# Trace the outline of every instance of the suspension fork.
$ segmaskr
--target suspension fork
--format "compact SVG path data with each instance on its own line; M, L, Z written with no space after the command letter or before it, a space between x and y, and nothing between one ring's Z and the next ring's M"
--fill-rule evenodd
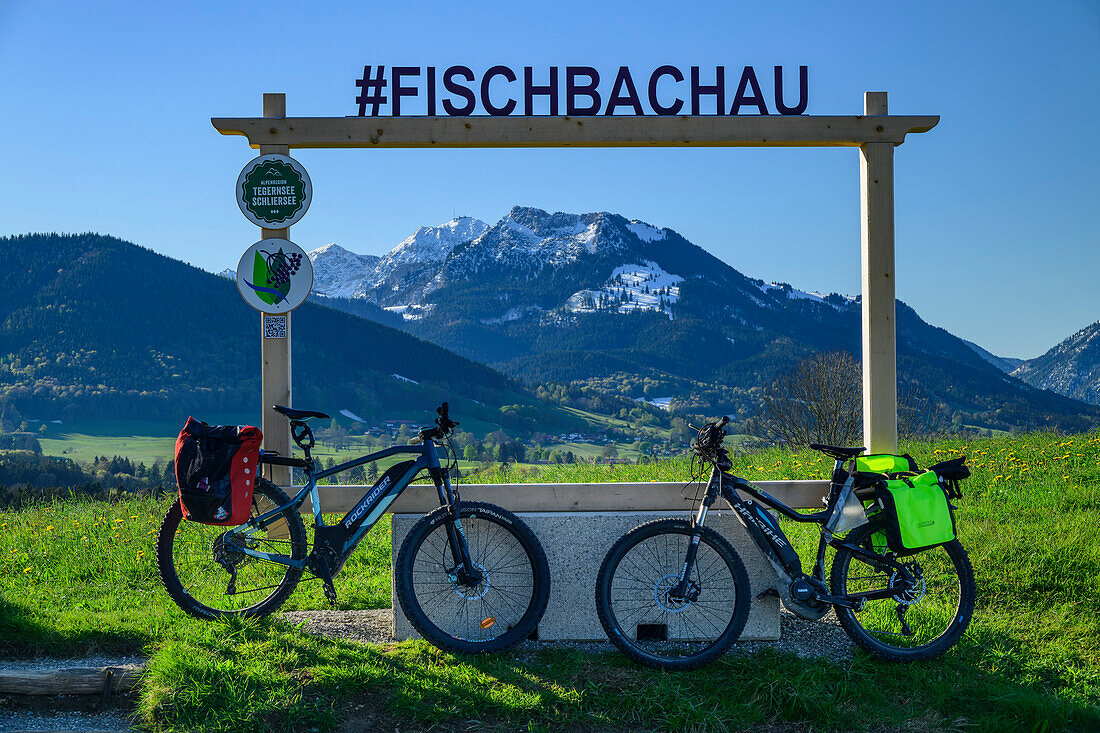
M696 560L702 531L709 508L718 498L721 482L721 475L718 469L714 467L703 498L698 510L692 518L691 525L693 531L691 536L677 585L670 592L670 596L682 598L686 596L689 589L690 575Z
M467 586L474 586L482 581L483 575L474 565L470 555L469 548L459 514L460 497L458 491L451 486L448 469L443 467L435 469L429 468L429 473L436 486L442 506L447 510L446 530L452 554L456 561L456 567L449 573L451 580Z

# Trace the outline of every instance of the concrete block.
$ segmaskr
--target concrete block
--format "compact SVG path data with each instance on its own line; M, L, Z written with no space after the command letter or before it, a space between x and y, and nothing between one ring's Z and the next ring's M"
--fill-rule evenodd
M595 609L595 577L606 553L618 538L640 524L660 518L687 518L687 512L615 511L611 512L532 512L518 514L538 537L547 555L551 576L551 590L547 610L538 628L538 639L543 640L607 640ZM711 510L707 516L706 525L716 530L729 540L745 564L749 577L752 600L749 617L741 640L777 640L780 634L778 597L755 598L764 590L777 587L778 577L763 555L746 533L732 512ZM394 559L407 533L422 515L394 513L392 528L392 545ZM398 640L419 638L402 611L394 590L393 602L394 634Z

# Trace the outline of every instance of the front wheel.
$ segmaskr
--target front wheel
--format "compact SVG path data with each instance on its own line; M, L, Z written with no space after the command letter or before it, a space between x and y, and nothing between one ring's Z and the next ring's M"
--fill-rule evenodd
M955 541L897 559L915 579L907 582L898 571L879 567L844 548L838 549L832 566L831 587L834 596L895 588L898 592L889 598L868 601L861 611L835 606L838 620L851 639L866 651L891 661L914 661L940 656L959 640L969 625L975 604L976 589L972 567L963 546ZM875 523L854 529L844 540L848 543L872 550L871 535L881 529Z
M494 505L477 502L461 502L458 506L459 518L472 563L482 577L476 586L459 581L448 533L449 511L441 507L418 521L407 535L399 551L396 564L396 590L401 607L409 621L422 637L444 650L460 653L494 652L511 648L531 635L545 612L550 590L550 572L545 553L535 534L514 514Z
M610 640L627 656L643 665L670 670L689 670L704 665L723 653L738 638L747 622L751 600L749 580L745 566L731 544L711 528L693 529L688 521L671 519L651 521L632 530L617 541L608 552L597 575L595 595L598 617ZM688 549L695 535L699 535L697 556L683 594L678 588Z

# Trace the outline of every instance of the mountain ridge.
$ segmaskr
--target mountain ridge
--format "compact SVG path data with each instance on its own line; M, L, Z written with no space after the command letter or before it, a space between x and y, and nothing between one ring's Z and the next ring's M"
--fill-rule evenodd
M1022 362L1012 371L1012 375L1036 387L1047 389L1087 402L1100 405L1100 321L1096 321L1071 335L1039 357Z
M6 347L0 355L0 417L20 413L34 417L180 420L191 414L238 414L254 422L259 418L260 354L258 313L242 302L234 282L117 238L90 233L78 235L40 234L0 238L0 340ZM458 404L455 412L514 430L528 430L541 421L573 424L512 379L488 367L405 332L308 301L293 312L293 399L296 406L335 412L346 408L371 419L396 411L425 413L446 399Z
M607 212L571 214L515 205L503 218L480 234L455 246L441 263L430 263L382 289L362 287L355 294L402 315L406 330L530 383L579 381L636 400L642 383L677 396L676 403L688 411L711 414L727 410L744 418L752 414L757 392L781 371L812 351L843 349L860 358L860 312L857 298L803 291L745 275L670 229ZM963 423L1006 429L1027 426L1067 427L1092 424L1097 414L1073 400L1039 390L1011 376L984 351L925 321L901 300L896 305L899 377L920 386Z

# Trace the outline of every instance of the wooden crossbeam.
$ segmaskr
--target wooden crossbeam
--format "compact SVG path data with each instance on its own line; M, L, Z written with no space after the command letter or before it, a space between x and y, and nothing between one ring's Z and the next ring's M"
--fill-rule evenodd
M253 148L269 145L284 145L290 148L482 148L541 147L857 147L866 143L903 143L907 134L926 132L939 123L939 116L821 116L531 117L384 117L212 118L211 123L221 134L245 136Z

